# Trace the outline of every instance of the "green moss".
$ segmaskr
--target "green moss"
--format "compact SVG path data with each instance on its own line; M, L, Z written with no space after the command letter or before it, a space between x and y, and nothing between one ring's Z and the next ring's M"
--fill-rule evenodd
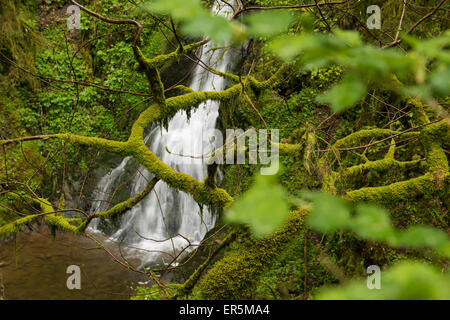
M51 227L59 229L63 231L68 231L72 232L76 234L77 228L69 222L69 220L60 214L49 214L45 216L45 219L49 225Z
M145 57L141 50L138 48L136 48L137 52L138 60L143 61L145 65L149 67L156 68L160 68L165 62L179 58L183 54L199 47L204 44L204 40L199 42L191 43L191 44L184 46L182 50L180 50L180 47L168 54L160 54L155 57L150 59Z
M407 100L407 106L409 106L413 114L413 116L414 122L416 126L424 125L429 122L429 118L428 117L424 111L424 107L420 100L416 98L411 98Z
M280 255L289 245L302 231L304 218L307 213L304 211L293 211L286 225L272 236L263 240L255 241L252 245L243 247L236 251L229 254L224 258L215 264L206 274L199 284L196 293L201 299L239 299L251 297L251 291L257 283L259 278L264 272Z
M144 111L140 115L137 120L133 124L130 136L128 140L129 143L135 145L140 145L143 141L143 136L145 128L151 123L160 120L162 115L159 106L155 103L150 106Z
M134 197L129 199L114 206L110 209L106 211L96 213L91 215L84 221L80 224L74 232L77 236L78 235L84 232L91 221L95 218L107 218L112 219L117 217L123 214L132 208L138 203L153 190L154 187L158 180L156 179L152 179L140 193Z
M283 77L289 68L289 64L284 64L279 68L278 68L277 72L272 75L269 79L263 81L259 81L252 77L248 77L250 84L251 85L253 89L260 90L266 89L268 88L272 88L279 84L283 79Z
M217 92L213 91L195 92L191 92L184 95L173 97L167 99L167 112L164 116L171 117L176 114L179 110L183 110L188 111L191 109L197 107L201 103L207 100L224 101L228 101L238 96L241 92L241 86L237 84L225 90Z
M170 283L168 284L164 284L164 291L159 285L154 285L150 288L144 287L137 287L136 294L129 299L134 300L165 300L177 294L179 290L181 285L176 283Z
M393 130L387 129L376 128L374 129L363 129L350 134L334 143L333 147L337 149L338 148L342 148L352 146L356 146L360 143L365 139L370 138L378 138L386 136L391 135L397 134L398 132ZM416 136L419 133L415 133Z
M100 149L114 153L122 156L126 156L130 155L131 151L129 144L122 142L116 141L100 138L83 136L71 134L57 134L53 137L76 144L88 146Z
M399 161L389 158L373 161L368 161L362 164L350 167L346 169L344 173L344 177L347 178L356 176L361 175L365 170L369 170L382 171L394 169L407 169L415 166L419 164L421 160L405 161Z
M393 203L410 199L413 199L418 196L428 195L429 196L438 193L448 187L450 180L450 174L447 172L439 176L429 173L422 176L380 187L369 187L347 192L346 197L354 201L365 201L383 204L384 203Z
M178 85L173 88L178 89L186 93L190 93L195 92L194 90L190 88L183 85Z
M288 64L283 64L271 77L266 80L260 81L255 78L251 76L242 77L242 78L236 75L224 72L211 68L212 71L217 74L236 83L239 83L242 91L242 86L247 83L248 83L253 90L260 91L264 89L273 88L281 82L283 77L288 69Z
M322 262L323 252L324 248L320 238L316 237L313 233L306 232L294 240L290 246L261 278L258 286L255 291L254 296L257 299L307 299L310 293L316 288L328 284L335 283L337 279L333 275Z
M54 212L53 208L49 202L45 199L38 198L34 198L27 195L20 195L16 193L8 193L7 195L11 197L17 201L27 201L39 207L42 213L45 214L45 219L53 225L57 225L62 227L65 229L72 231L74 230L73 226L67 227L68 223L66 219L55 214L48 214ZM0 235L4 235L15 234L20 232L22 226L34 220L41 215L33 214L20 218L19 218L8 224L0 228ZM24 214L26 212L20 212Z
M22 218L20 218L16 220L1 227L0 228L0 236L15 234L19 233L23 225L30 223L32 221L37 218L37 215L29 215Z
M449 169L447 157L441 146L443 142L450 137L450 131L448 126L443 119L442 121L435 123L423 128L421 132L421 139L427 153L426 157L426 161L429 171L442 170L448 172Z
M232 202L232 199L225 190L219 188L211 189L206 185L187 174L173 170L172 168L160 160L143 144L137 150L133 150L133 157L143 165L159 179L165 181L170 186L181 191L191 194L197 202L207 205L213 205L219 208L224 208Z
M178 292L172 298L177 298L182 297L188 295L197 283L205 269L209 266L211 262L217 254L235 240L236 236L238 235L238 231L234 230L229 233L221 242L217 247L199 267L195 271L183 285L179 287Z

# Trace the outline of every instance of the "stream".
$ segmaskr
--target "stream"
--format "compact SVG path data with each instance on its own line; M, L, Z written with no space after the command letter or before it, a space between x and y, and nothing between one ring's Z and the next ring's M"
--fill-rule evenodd
M100 249L93 249L96 245L92 240L84 236L76 237L68 233L57 233L55 241L46 226L41 226L31 232L21 233L17 236L17 246L15 255L14 241L0 243L0 275L2 275L4 288L4 298L10 300L19 299L23 300L32 299L46 300L61 299L79 300L90 299L106 299L110 300L123 299L129 299L135 292L135 286L148 280L146 276L129 270L118 263L106 252ZM81 273L81 289L68 290L66 283L67 279L72 275L66 273L67 267L71 265L76 265L80 267ZM134 265L140 261L129 260Z

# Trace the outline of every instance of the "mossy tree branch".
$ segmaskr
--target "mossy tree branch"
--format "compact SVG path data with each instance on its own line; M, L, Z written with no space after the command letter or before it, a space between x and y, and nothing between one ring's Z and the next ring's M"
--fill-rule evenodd
M208 257L194 272L189 278L182 286L178 288L177 293L171 299L175 299L189 295L196 284L197 284L206 268L210 265L212 261L217 255L221 251L233 242L238 235L238 231L231 231L221 242L219 245Z
M136 205L151 192L158 181L157 177L149 181L144 189L140 193L133 197L114 206L110 209L105 211L92 214L80 224L77 228L75 232L76 234L80 234L84 232L91 221L95 218L114 218L119 216L123 214L132 208Z
M241 248L236 251L229 254L215 264L205 275L198 284L198 295L203 299L239 299L251 297L250 291L270 264L279 256L280 252L284 251L295 238L300 235L304 227L304 222L305 218L308 213L304 210L297 210L290 213L289 219L283 227L273 235L267 238L256 241L250 245Z

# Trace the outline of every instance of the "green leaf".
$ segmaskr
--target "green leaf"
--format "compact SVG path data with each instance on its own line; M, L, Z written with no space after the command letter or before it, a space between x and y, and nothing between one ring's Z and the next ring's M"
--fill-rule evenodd
M338 38L342 40L348 45L352 47L357 47L362 45L362 42L359 33L354 31L342 30L338 29L334 31L334 33L337 37Z
M398 244L402 246L415 248L426 247L435 249L445 254L448 249L449 241L448 237L446 233L442 231L429 226L421 225L413 226L398 235Z
M357 234L363 238L371 240L383 241L389 239L393 237L395 232L392 226L391 221L389 215L385 210L380 208L373 205L365 204L359 204L356 209L357 215L353 218L351 223L351 227Z
M154 13L171 15L174 19L183 23L181 29L183 33L193 37L209 37L214 43L224 43L230 40L234 30L232 24L226 19L224 17L212 15L211 12L203 8L199 0L156 0L153 2L149 2L142 6L143 9Z
M207 12L202 13L197 15L196 18L188 21L181 27L183 32L192 36L200 36L204 37L207 36L216 44L228 42L231 38L233 31L231 24L225 18L218 16L213 16Z
M450 67L446 66L448 67L444 68L434 71L430 76L429 81L431 88L436 94L442 97L448 96L450 93Z
M272 36L285 30L289 27L293 20L293 16L287 11L263 11L252 14L248 16L247 21L249 25L249 33L255 36Z
M331 232L343 229L355 232L360 237L366 240L383 242L395 248L404 247L419 248L424 247L436 250L441 256L450 257L450 242L446 233L441 230L428 226L413 226L404 231L399 231L393 228L389 214L386 210L370 204L361 203L356 206L356 214L352 217L345 201L335 196L323 193L309 193L304 193L304 199L313 200L312 213L307 222L312 229L323 232Z
M270 46L271 50L281 58L287 61L290 61L296 57L300 53L301 47L301 38L297 37L289 36L281 36L271 41Z
M442 299L446 300L450 299L450 275L439 271L435 267L422 263L410 261L404 261L383 272L382 270L381 279L381 290L371 290L367 288L366 279L356 279L349 282L340 287L334 287L324 288L319 291L314 298L320 300L364 300L368 299L385 300L438 300Z
M312 212L311 216L307 220L308 225L317 231L326 232L332 232L347 227L350 219L350 213L345 201L337 197L323 193L318 193L308 192L303 194L304 198L308 199L313 201Z
M425 101L431 99L432 97L432 91L429 85L422 85L418 86L412 86L402 87L400 90L404 95L409 96L418 97Z
M256 238L260 238L271 234L284 224L288 217L289 211L285 193L282 187L278 184L276 176L264 175L257 175L255 184L225 211L225 221L231 223L247 224Z
M450 63L450 54L448 50L444 50L450 46L450 31L448 30L444 32L444 33L437 37L433 37L429 39L418 39L408 35L404 37L405 41L414 47L415 51L426 57L431 60L434 59L438 59L446 63Z
M316 100L320 103L329 104L334 112L340 112L348 108L353 106L359 102L363 98L366 93L367 88L365 84L359 78L352 74L347 74L342 81L323 94L317 97Z
M145 3L142 7L142 9L153 13L166 14L171 15L174 19L181 20L187 20L196 18L204 10L201 6L198 0L157 0Z

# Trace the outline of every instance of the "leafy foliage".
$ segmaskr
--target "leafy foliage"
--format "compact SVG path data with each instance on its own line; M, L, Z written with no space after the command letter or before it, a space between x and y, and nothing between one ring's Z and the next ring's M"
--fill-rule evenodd
M355 208L350 204L339 198L325 193L305 193L304 197L312 201L312 214L307 223L314 229L323 232L333 232L345 229L355 232L359 236L364 239L375 241L382 241L393 247L404 247L421 248L426 247L435 250L445 257L450 257L450 241L447 235L442 231L426 226L414 226L402 231L395 230L389 217L389 213L382 209L373 205L364 203L358 204Z
M316 294L314 298L320 300L362 300L366 299L373 300L446 300L450 299L450 276L442 273L434 267L418 262L402 262L386 271L381 272L381 290L371 290L367 288L365 279L356 279L347 284L342 287L336 288L323 288Z
M223 17L214 15L208 10L205 9L198 0L188 0L188 2L181 0L166 1L162 0L157 0L153 2L149 2L142 6L142 10L164 14L168 14L178 21L183 23L181 30L188 35L196 37L208 37L216 43L226 43L232 41L242 42L248 36L254 36L269 37L285 30L293 20L291 14L285 11L273 12L262 12L249 15L246 20L248 26L236 21L230 21ZM228 8L226 10L230 11L232 9Z
M330 104L335 112L343 111L347 108L356 104L365 96L366 92L366 86L358 78L351 74L347 74L342 81L324 94L317 97L317 101L324 104Z
M406 55L395 49L382 50L369 44L364 44L359 33L354 31L336 30L331 34L324 34L311 32L311 18L301 20L305 32L300 34L284 34L272 41L271 46L273 53L288 61L300 60L305 69L311 70L332 65L340 65L346 70L347 74L340 83L318 98L318 102L330 104L334 111L339 112L355 105L364 97L367 91L368 85L382 87L394 77L405 80L413 78L415 82L402 89L403 94L413 92L425 99L431 99L433 92L443 97L449 93L448 89L445 85L448 75L448 53L443 49L448 47L450 39L449 30L439 37L425 41L416 39L410 36L405 38L415 50ZM168 14L185 23L183 30L186 34L193 36L209 36L214 42L226 42L233 38L242 40L246 37L268 37L278 34L286 29L294 19L288 11L272 11L253 13L246 18L247 26L235 21L228 21L222 17L212 15L201 6L199 1L191 0L186 7L185 1L158 1L149 3L146 7L155 12ZM427 62L432 61L436 70L428 75L425 71Z
M271 234L285 223L287 219L289 211L284 190L277 182L276 176L266 175L258 175L255 179L255 183L250 187L248 191L244 194L235 202L228 209L225 214L226 222L246 224L250 227L255 237L260 238Z
M289 25L293 22L293 17L291 13L287 11L262 11L249 15L246 20L248 25L248 33L253 36L268 37L278 34L288 29Z

